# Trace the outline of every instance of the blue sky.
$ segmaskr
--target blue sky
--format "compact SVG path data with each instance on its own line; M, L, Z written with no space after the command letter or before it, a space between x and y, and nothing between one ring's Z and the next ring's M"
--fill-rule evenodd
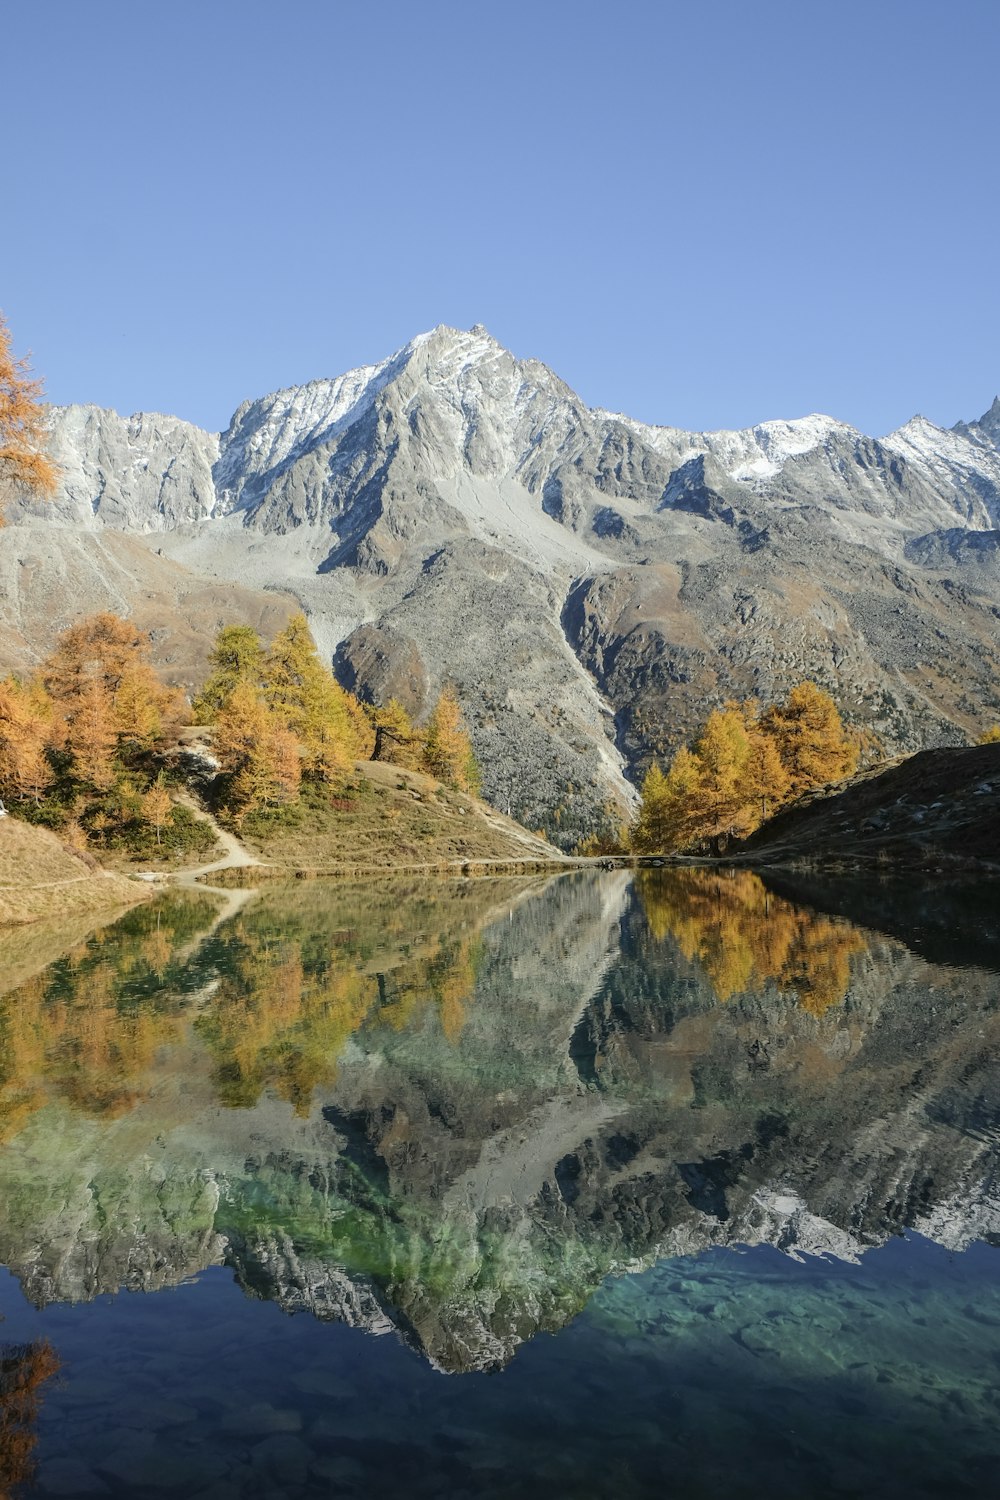
M51 399L172 412L209 427L223 426L241 399L380 358L435 323L483 324L519 355L544 359L588 401L653 421L707 429L823 410L877 433L920 411L942 425L982 413L1000 386L997 154L998 0L625 0L324 3L319 0L35 0L4 13L2 51L4 108L19 149L5 153L0 298L19 348L30 347Z

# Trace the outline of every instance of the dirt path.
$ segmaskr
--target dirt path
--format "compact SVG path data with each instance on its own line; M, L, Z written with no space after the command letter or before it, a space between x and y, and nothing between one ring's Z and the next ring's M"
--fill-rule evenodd
M210 928L199 935L194 947L199 946L258 893L256 887L224 887L205 883L200 877L233 868L249 868L261 865L261 861L251 854L232 833L222 827L210 812L202 807L188 793L176 797L177 802L189 809L196 818L208 824L226 852L223 858L201 865L173 871L163 877L164 882L215 894L223 898L222 905Z
M220 825L213 815L203 808L191 797L185 794L176 798L177 802L190 810L194 816L210 826L216 838L226 850L226 855L222 858L209 863L172 872L172 878L183 884L196 884L199 877L226 869L256 867L263 863L250 853L234 835Z

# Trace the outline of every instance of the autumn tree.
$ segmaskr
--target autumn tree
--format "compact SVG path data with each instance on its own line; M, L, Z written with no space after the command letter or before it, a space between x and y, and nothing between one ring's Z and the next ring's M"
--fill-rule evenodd
M773 739L788 777L788 796L793 799L812 788L842 779L852 773L858 764L858 747L846 731L832 697L812 682L804 681L792 689L784 703L771 707L762 719L763 728Z
M250 683L239 683L229 695L217 716L214 740L215 750L227 781L226 804L239 820L247 813L285 804L297 795L302 774L298 742L292 733L277 717Z
M761 721L759 706L756 700L748 700L738 706L744 725L748 742L748 756L744 767L742 819L745 832L749 833L781 807L789 799L790 785L789 774L782 761L776 740L765 729Z
M370 759L386 762L410 769L417 769L422 761L423 739L403 705L393 697L386 705L369 709L375 737Z
M49 494L54 490L57 478L56 467L45 452L46 438L41 381L32 377L27 361L13 356L9 327L0 313L0 480L24 486L41 494Z
M637 852L669 852L719 838L743 837L754 831L762 821L803 791L850 773L857 764L858 744L844 729L832 699L810 682L794 688L786 701L762 714L756 701L730 702L710 713L692 748L680 747L665 775L644 782L642 807L631 837Z
M161 773L141 798L141 812L146 822L154 828L157 846L161 846L161 830L169 820L172 810L172 800Z
M1000 723L993 725L982 734L978 739L976 743L982 745L993 743L1000 743Z
M182 713L178 694L161 683L149 660L150 643L147 635L111 612L101 612L64 631L41 670L41 679L57 713L65 721L67 745L80 781L104 790L114 781L115 757L130 759L150 751Z
M213 669L191 707L196 723L212 724L226 700L239 683L249 683L255 686L260 682L265 658L265 648L257 632L251 626L238 624L224 627L218 632L209 660Z
M475 793L479 789L480 775L469 737L464 727L457 697L451 687L445 687L439 696L426 727L421 767L429 774L455 789Z
M273 714L296 738L303 747L303 769L324 781L334 780L346 772L361 749L357 722L351 712L349 698L320 660L304 614L298 613L275 639L263 662L262 673L263 696Z
M37 807L43 794L53 782L55 773L47 752L54 740L51 703L40 684L33 682L23 684L15 678L10 677L0 683L0 796L13 801L32 800Z
M667 814L667 779L659 765L654 761L642 782L640 811L632 833L632 847L639 853L652 853L661 852L670 847L672 835Z

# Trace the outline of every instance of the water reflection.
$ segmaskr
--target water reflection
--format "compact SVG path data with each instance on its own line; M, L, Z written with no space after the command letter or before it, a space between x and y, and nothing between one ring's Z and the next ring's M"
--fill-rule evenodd
M645 869L638 872L635 884L651 932L660 942L669 935L685 959L697 960L720 1001L774 982L781 991L796 995L803 1007L817 1015L844 1000L851 981L851 958L867 950L865 939L858 929L776 896L757 875L747 870Z
M36 1426L42 1399L42 1388L59 1370L61 1362L47 1339L26 1343L0 1344L0 1500L11 1498L35 1477L37 1436Z
M565 1327L608 1274L729 1245L772 1244L792 1254L827 1253L849 1262L909 1226L955 1249L1000 1232L995 1147L1000 1095L993 1061L1000 1038L1000 984L989 969L930 965L901 941L778 895L752 873L660 870L541 880L276 887L218 925L213 899L171 896L73 947L0 1000L0 1094L5 1142L0 1158L0 1253L36 1304L83 1300L120 1287L153 1290L224 1263L252 1296L398 1337L445 1370L498 1368L535 1332Z

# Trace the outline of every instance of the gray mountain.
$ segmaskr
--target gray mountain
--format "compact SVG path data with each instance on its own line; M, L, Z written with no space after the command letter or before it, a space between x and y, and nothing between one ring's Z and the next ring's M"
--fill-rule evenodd
M53 450L63 469L63 487L52 505L23 499L12 505L2 622L31 654L23 621L35 617L60 568L21 569L20 555L88 545L113 552L122 531L150 556L153 576L177 567L202 590L213 580L222 604L235 583L231 612L267 613L261 596L279 590L300 600L341 679L364 697L398 696L419 715L448 678L460 692L492 798L532 826L544 824L569 843L610 802L627 806L644 765L686 738L710 706L732 695L772 698L806 675L833 689L847 715L897 751L962 740L1000 715L1000 582L995 559L1000 530L1000 402L980 420L945 431L919 416L881 440L821 415L733 432L688 433L589 408L542 363L514 358L484 331L439 327L382 363L244 403L220 437L160 415L124 418L89 406L52 410ZM178 681L197 679L199 654L192 649L172 662ZM134 607L151 587L145 579L124 602Z

